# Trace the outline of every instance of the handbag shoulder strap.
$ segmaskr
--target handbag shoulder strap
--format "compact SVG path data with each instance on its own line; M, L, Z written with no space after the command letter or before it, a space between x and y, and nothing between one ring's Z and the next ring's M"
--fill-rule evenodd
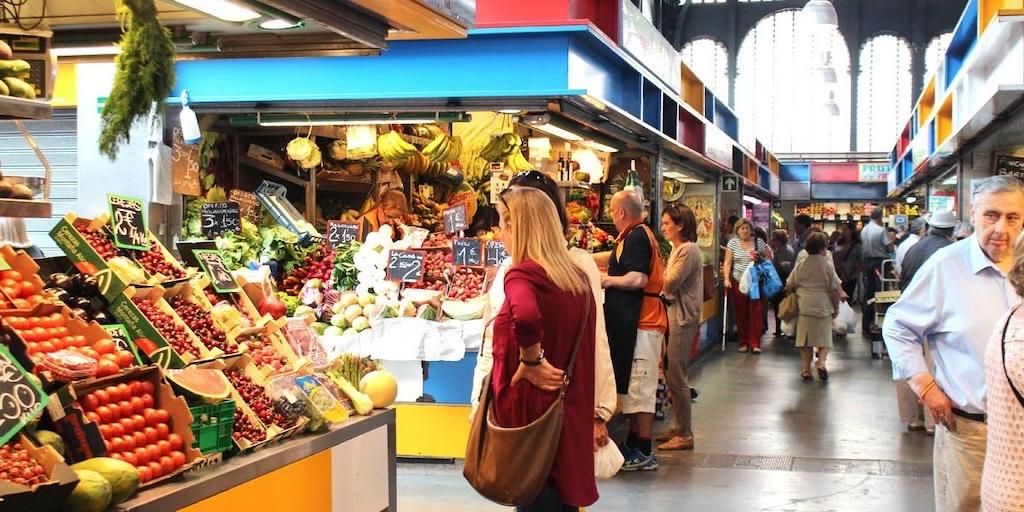
M1020 306L1016 306L1009 316L1003 329L1001 344L1001 361L1006 378L1009 385L1019 403L1024 407L1024 397L1014 384L1008 373L1008 370L1006 364L1006 336L1010 322L1015 315Z
M565 376L560 392L560 396L564 396L568 388L573 372L579 349L583 339L584 335L587 331L586 327L589 323L591 315L591 306L592 294L588 287L586 295L585 306L583 321L577 335L568 366L566 367Z

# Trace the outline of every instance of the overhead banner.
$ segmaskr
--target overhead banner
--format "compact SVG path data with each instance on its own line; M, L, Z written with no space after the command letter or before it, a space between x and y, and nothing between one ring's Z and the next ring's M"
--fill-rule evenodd
M859 177L858 181L872 183L888 183L889 179L890 165L887 161L883 163L860 163L858 171Z

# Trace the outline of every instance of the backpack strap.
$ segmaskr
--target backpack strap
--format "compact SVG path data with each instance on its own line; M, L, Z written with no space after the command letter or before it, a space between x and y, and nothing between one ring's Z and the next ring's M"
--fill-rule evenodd
M1019 403L1024 407L1024 397L1014 384L1008 373L1006 365L1006 337L1010 321L1015 315L1020 306L1019 305L1012 310L1003 329L1001 344L1001 361L1006 378L1009 385Z

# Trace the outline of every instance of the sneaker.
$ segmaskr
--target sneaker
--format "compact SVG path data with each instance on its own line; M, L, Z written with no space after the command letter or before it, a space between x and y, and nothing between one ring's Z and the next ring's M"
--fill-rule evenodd
M621 470L624 471L652 471L657 470L659 466L656 455L653 453L647 457L637 450L633 455L633 457L626 460Z
M694 438L690 436L685 437L677 436L656 447L660 450L690 450L694 449Z

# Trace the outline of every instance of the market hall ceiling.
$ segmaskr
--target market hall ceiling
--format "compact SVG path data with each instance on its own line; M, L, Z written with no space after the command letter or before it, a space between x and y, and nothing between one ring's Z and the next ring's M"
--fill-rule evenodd
M236 4L265 15L261 19L240 23L223 21L185 6L195 0L180 2L156 0L160 20L172 28L180 52L201 54L210 52L274 54L303 53L332 53L373 54L387 48L388 40L464 38L475 21L475 1L466 0L230 0ZM115 0L51 1L46 1L44 21L55 33L54 46L77 46L117 41L121 27L114 16ZM302 22L302 27L284 30L266 30L258 27L259 23L274 18ZM43 0L30 0L23 10L23 24L34 24L40 15Z

